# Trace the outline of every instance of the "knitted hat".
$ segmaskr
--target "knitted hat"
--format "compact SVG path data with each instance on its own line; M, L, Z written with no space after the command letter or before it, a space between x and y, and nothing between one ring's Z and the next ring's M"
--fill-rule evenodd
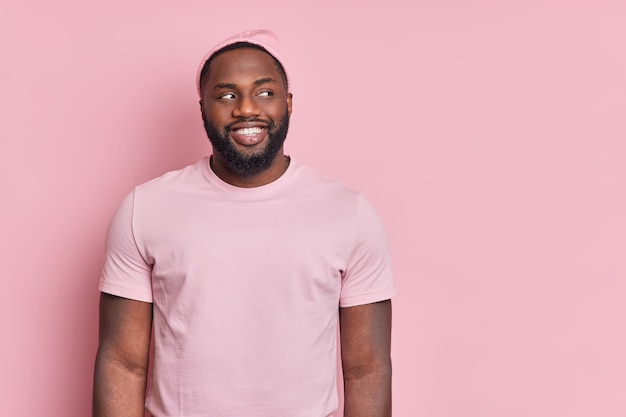
M196 85L199 96L202 98L202 95L200 83L201 74L205 64L216 52L227 46L240 42L245 42L257 45L263 48L281 64L286 73L286 66L284 60L280 55L279 50L279 39L274 33L268 30L260 29L262 30L249 30L232 36L214 46L204 57L201 62L197 72Z

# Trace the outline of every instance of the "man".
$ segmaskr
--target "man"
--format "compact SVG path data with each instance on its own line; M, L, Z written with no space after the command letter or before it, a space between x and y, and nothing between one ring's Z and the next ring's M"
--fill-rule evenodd
M213 148L212 156L135 188L118 209L109 228L105 263L101 280L100 343L96 360L93 417L143 416L150 344L154 343L151 388L144 406L154 417L328 417L336 410L337 329L339 324L345 398L345 417L391 417L390 298L395 295L385 234L377 216L362 196L302 165L282 152L293 104L285 68L274 33L262 30L237 34L213 48L201 63L197 83L203 121Z

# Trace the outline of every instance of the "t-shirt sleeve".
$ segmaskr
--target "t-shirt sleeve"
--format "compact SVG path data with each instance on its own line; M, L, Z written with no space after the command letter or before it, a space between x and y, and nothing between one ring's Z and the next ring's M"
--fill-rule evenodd
M152 267L144 260L137 246L133 226L134 204L134 192L131 192L122 202L116 211L109 225L106 240L106 247L104 264L99 287L101 292L135 300L147 302L152 302L152 290L151 275Z
M356 218L357 230L357 237L342 280L342 286L340 298L340 307L347 307L371 303L389 299L396 295L396 290L393 280L388 240L381 221L374 209L363 197L359 195Z

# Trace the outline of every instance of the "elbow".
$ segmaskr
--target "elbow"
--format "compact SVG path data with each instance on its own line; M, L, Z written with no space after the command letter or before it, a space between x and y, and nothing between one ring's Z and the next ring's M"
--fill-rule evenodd
M344 364L343 371L344 380L358 380L367 377L377 376L379 378L390 380L392 375L392 365L390 357L364 363L352 364Z
M100 349L97 354L96 359L96 371L113 372L125 374L129 377L138 378L142 379L147 377L149 370L149 361L147 357L137 358L115 354L102 349Z

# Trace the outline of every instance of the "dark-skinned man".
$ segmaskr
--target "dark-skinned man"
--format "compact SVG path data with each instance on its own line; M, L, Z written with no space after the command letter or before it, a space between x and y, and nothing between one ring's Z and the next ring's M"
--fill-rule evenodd
M391 417L391 361L390 357L391 299L395 294L386 237L378 216L363 196L319 174L283 152L293 105L287 71L274 34L264 29L237 34L215 46L202 61L197 78L201 115L214 153L194 164L136 187L121 204L109 225L105 263L100 284L100 342L96 360L93 417L142 417L145 409L155 417L330 417L337 408L337 334L339 330L344 381L345 417ZM151 341L154 345L151 388L145 400Z

